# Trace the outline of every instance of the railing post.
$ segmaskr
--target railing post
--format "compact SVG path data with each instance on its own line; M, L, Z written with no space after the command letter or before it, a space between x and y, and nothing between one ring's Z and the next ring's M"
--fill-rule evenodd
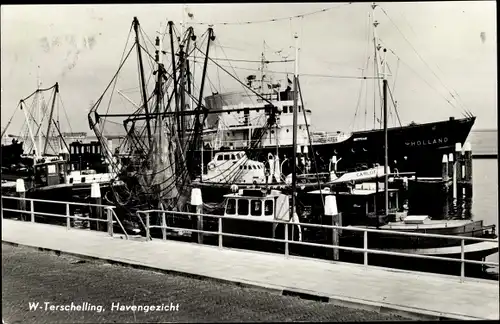
M289 256L289 252L288 235L288 223L285 223L284 240L285 238L285 256L287 257Z
M30 200L30 210L31 222L34 223L35 221L34 206L34 202L31 198Z
M219 248L223 248L223 243L222 226L222 217L218 217L218 244Z
M66 208L66 225L68 231L71 227L70 209L70 206L68 202L65 204Z
M149 213L146 213L146 240L149 241L150 235L150 217Z
M364 231L364 240L363 246L364 252L364 265L368 265L368 232L366 231Z
M113 215L112 210L110 207L106 207L106 211L108 226L108 232L109 236L113 237Z
M461 260L461 272L460 276L461 278L461 282L465 281L464 280L465 274L465 264L464 260L465 260L464 256L464 252L465 248L464 239L461 239L461 256L460 254Z

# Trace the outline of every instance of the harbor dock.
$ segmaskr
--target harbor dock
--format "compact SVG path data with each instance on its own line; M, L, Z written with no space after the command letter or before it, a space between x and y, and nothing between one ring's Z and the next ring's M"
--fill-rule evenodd
M499 281L468 278L462 283L458 277L434 274L413 272L337 262L316 260L207 246L172 241L124 239L118 235L110 237L107 233L75 229L68 230L59 226L2 219L2 242L14 245L19 245L90 259L96 259L121 265L224 282L271 292L281 295L291 295L349 307L399 315L414 319L436 320L441 319L499 319Z

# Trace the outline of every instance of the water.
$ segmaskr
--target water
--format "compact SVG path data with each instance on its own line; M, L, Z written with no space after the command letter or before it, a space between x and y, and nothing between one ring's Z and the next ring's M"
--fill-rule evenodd
M469 136L468 140L471 144L473 153L480 154L489 154L498 152L497 139L497 130L480 130L478 131L472 131Z
M485 225L495 224L497 226L496 231L498 235L498 159L475 159L473 162L473 199L472 210L473 218L479 220L483 220ZM489 257L487 261L498 262L499 258L498 253Z
M472 211L474 219L482 219L486 225L495 224L497 227L496 232L498 235L498 159L493 159L481 160L475 159L473 162L473 200ZM497 130L483 130L481 131L475 131L471 132L468 138L472 146L472 151L478 154L483 153L498 153ZM488 256L487 261L499 262L499 254ZM496 273L498 273L498 268L496 268Z

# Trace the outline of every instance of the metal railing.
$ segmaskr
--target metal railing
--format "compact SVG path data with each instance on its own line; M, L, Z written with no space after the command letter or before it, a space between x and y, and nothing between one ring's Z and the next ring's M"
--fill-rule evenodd
M373 254L424 259L456 262L460 262L460 276L462 282L465 277L465 263L481 265L499 266L499 262L482 261L470 260L465 258L465 241L488 242L493 242L498 244L498 239L436 234L420 233L413 233L391 230L380 230L371 228L331 225L325 225L306 223L296 223L274 220L251 220L265 223L282 224L285 226L284 235L284 239L245 235L232 233L224 233L222 230L223 219L244 221L243 217L204 214L158 210L148 210L144 211L137 211L137 216L144 215L146 218L146 240L153 240L149 230L155 228L162 229L162 239L167 241L167 230L180 231L186 231L203 235L212 236L218 236L218 247L223 249L223 237L231 237L264 241L285 243L285 256L289 257L289 245L291 244L342 250L363 253L363 264L368 266L368 255ZM414 253L388 251L380 249L368 248L368 233L375 233L389 235L458 240L460 241L460 259L456 258L418 254ZM325 244L290 240L288 233L290 226L298 226L305 227L310 227L341 231L363 232L363 248L352 247L330 244ZM202 222L205 217L217 219L217 231L210 231L198 229L176 227L167 225L166 218L168 214L172 215L191 216L200 217ZM150 225L150 213L157 213L161 215L162 225ZM488 229L494 231L495 225L482 227Z
M162 240L168 240L167 230L186 231L203 236L218 236L218 248L223 248L223 237L230 237L255 240L281 243L285 244L284 256L290 256L290 244L325 248L335 250L342 250L363 253L363 264L368 265L368 254L373 254L455 262L460 262L460 277L462 282L465 277L465 264L489 265L499 267L499 262L469 260L465 258L465 241L488 242L498 243L498 239L422 233L413 233L391 230L380 230L371 228L303 223L296 223L274 220L251 220L268 224L284 224L284 239L228 233L223 233L223 219L245 221L242 217L227 216L196 213L159 210L136 211L140 222L145 230L147 241L152 240L151 229L157 228L162 230ZM88 203L68 202L8 196L2 196L1 217L4 218L4 211L30 215L30 221L35 224L36 216L40 216L66 218L66 229L72 229L71 220L81 220L108 223L108 235L113 237L113 227L115 223L119 225L126 238L129 239L127 232L114 210L115 206ZM460 240L460 258L455 258L389 251L368 247L368 233L374 233L390 235L456 240ZM289 238L289 226L295 226L319 228L340 232L344 231L363 232L363 248L343 246L336 244L327 244L297 241ZM212 231L200 229L167 226L167 215L178 215L182 217L192 216L199 217L199 224L203 224L203 218L217 219L217 231ZM82 206L103 208L106 213L106 219L92 218L83 216L71 215L71 206ZM46 213L35 210L35 202L65 205L65 214ZM10 200L29 202L30 207L23 210L4 207L4 200ZM162 214L161 225L150 225L150 213ZM495 225L490 225L482 228L494 230ZM145 215L145 224L143 220L141 215Z
M30 217L30 222L35 223L37 217L44 216L42 217L66 218L66 229L68 230L72 228L71 221L79 220L91 222L92 221L99 223L107 223L107 231L110 236L114 236L113 229L114 224L118 224L125 235L126 239L129 239L128 234L119 218L117 216L114 210L117 207L108 205L90 203L70 202L59 201L9 196L1 196L2 201L1 212L1 218L4 219L4 212L9 212L21 214L22 221L27 213ZM99 208L103 209L106 215L106 218L95 218L84 216L79 216L71 213L71 206L79 206ZM35 206L35 202L46 204L52 204L65 205L65 214L48 213L46 212L36 211ZM15 200L19 202L29 203L29 209L27 205L24 210L19 208L17 209L8 208L4 207L4 200ZM142 223L144 227L144 229L146 224Z

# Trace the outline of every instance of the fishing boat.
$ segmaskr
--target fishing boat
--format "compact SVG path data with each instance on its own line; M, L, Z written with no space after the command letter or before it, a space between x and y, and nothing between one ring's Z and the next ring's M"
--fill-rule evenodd
M99 183L101 196L106 196L111 187L119 187L123 184L115 179L116 174L109 170L103 170L97 171L88 167L78 166L71 162L69 148L61 131L59 120L59 109L55 107L58 102L59 84L55 85L46 89L39 88L29 96L21 100L18 107L24 114L27 137L21 137L23 141L18 142L15 136L13 144L7 150L17 148L16 152L18 156L10 156L12 164L2 165L2 178L4 182L1 189L2 195L9 196L17 196L20 189L24 197L28 198L55 201L73 201L82 202L89 201L92 184ZM57 210L62 214L66 213L65 204L45 203L37 201L33 205L34 210L38 212L53 212ZM52 92L50 106L43 102L43 92ZM17 201L11 200L3 203L16 205ZM31 108L27 101L33 96L33 101ZM100 152L100 158L104 154L111 154L108 152ZM9 125L15 115L15 111L9 121ZM23 185L15 185L19 180ZM8 130L6 126L2 135ZM24 148L28 153L24 154ZM43 219L43 216L36 216Z

